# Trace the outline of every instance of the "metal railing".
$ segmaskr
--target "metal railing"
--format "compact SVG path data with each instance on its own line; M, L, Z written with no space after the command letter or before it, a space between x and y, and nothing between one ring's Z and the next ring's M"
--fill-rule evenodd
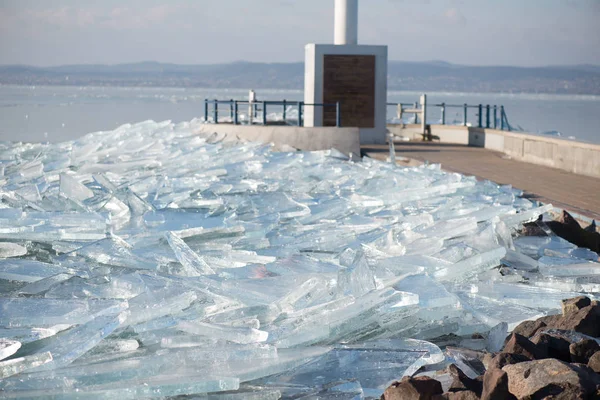
M300 101L288 101L284 99L283 101L257 101L251 102L247 100L215 100L205 99L204 104L204 121L209 122L209 116L212 116L212 122L218 125L220 112L224 108L219 106L225 106L226 113L228 113L230 121L226 121L236 125L240 124L240 106L248 106L248 111L247 124L253 124L260 112L260 124L265 125L274 124L277 122L287 125L291 120L288 116L288 107L296 107L298 112L298 118L294 121L297 126L304 126L304 111L306 107L335 107L336 115L336 127L342 127L341 112L341 103L307 103ZM268 109L273 110L274 107L282 107L282 119L278 121L268 120Z
M489 128L498 129L498 125L501 130L507 130L511 132L512 128L509 122L503 105L486 105L480 104L476 105L460 104L450 104L442 103L430 105L428 103L425 107L440 107L441 114L440 123L446 126L446 111L449 109L462 109L462 126L468 126L468 109L476 109L477 127L482 128ZM418 123L418 119L420 112L419 103L387 103L387 106L393 106L397 107L397 118L401 120L404 113L414 113L415 117L415 123Z

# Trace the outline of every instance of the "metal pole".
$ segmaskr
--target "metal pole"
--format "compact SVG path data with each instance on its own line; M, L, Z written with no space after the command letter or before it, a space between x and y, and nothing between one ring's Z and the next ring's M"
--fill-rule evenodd
M482 128L482 121L483 115L482 116L483 111L483 107L482 104L479 104L478 107L479 111L478 120L478 127L481 128Z
M493 107L493 111L494 129L497 129L497 107L495 104Z
M341 127L341 107L340 102L337 102L336 105L336 125L337 127Z
M286 101L284 98L283 103L283 113L282 118L285 125L287 111L286 108Z
M402 105L400 102L397 106L397 119L398 119L401 124L402 122L402 116L403 118L402 111Z
M298 102L298 126L303 126L302 120L302 116L303 102Z
M233 106L234 100L232 99L230 99L230 117L233 121L234 117L233 116L234 110L234 104Z
M442 125L445 125L446 115L446 109L445 102L442 103L441 113Z
M486 105L486 128L490 128L490 104Z
M207 123L208 121L208 99L205 99L204 102L204 122Z
M467 126L467 111L468 107L466 103L465 103L463 107L464 116L463 117L463 126Z
M234 106L234 115L233 122L236 126L237 125L239 124L238 115L238 101L234 101L233 108Z
M262 111L262 119L263 125L267 125L267 103L268 102L264 101L262 103L263 106Z
M501 130L504 130L505 126L504 119L504 108L503 104L500 108L501 120Z
M218 101L215 99L213 102L214 109L213 110L213 119L215 124L218 124Z

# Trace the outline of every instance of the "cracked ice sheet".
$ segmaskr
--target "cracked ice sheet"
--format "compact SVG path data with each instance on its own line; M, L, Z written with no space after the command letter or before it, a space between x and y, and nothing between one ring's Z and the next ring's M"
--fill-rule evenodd
M375 341L389 340L385 349L374 349L383 361L392 354L422 347L414 342L400 342L408 335L426 340L447 334L468 334L539 315L559 309L561 295L571 296L583 289L597 293L600 281L588 273L596 271L595 256L557 238L511 238L511 233L552 206L536 207L513 188L444 171L437 165L403 168L369 159L356 164L335 151L274 153L269 145L223 140L223 136L199 133L203 127L198 120L178 124L148 121L88 135L72 142L53 144L0 144L0 337L24 344L16 353L8 356L5 372L18 375L2 383L9 395L77 397L79 392L98 398L150 396L158 390L164 396L228 391L222 398L244 398L244 394L264 392L266 397L295 391L294 396L374 396L382 390L371 382L377 375L376 360L363 351ZM311 372L329 376L318 385L300 379L296 368L319 363L323 355L333 360L364 359L363 370L340 375L314 367ZM284 380L271 387L243 383L275 374ZM413 372L419 363L386 369L400 375ZM21 373L47 363L39 372ZM139 379L147 379L150 386L140 386ZM53 351L54 361L42 349ZM124 322L116 315L129 313ZM202 397L220 398L217 392ZM175 382L176 373L185 378Z

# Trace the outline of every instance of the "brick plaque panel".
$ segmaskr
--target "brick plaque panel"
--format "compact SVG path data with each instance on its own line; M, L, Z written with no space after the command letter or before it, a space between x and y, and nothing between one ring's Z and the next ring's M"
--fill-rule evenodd
M341 125L347 127L373 128L375 124L375 55L324 55L323 104L334 104L339 101L341 105ZM336 112L335 107L325 107L323 111L323 126L336 126Z

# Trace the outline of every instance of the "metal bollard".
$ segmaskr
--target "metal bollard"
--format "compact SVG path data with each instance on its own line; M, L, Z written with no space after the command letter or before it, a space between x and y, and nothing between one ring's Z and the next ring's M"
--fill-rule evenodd
M463 106L463 114L464 112L463 121L463 126L467 126L467 111L468 107L466 103Z
M336 127L341 127L341 107L340 102L337 102L336 105Z
M494 125L493 123L494 129L497 129L497 107L495 104L493 107L493 117Z
M446 107L445 103L442 103L441 106L441 115L442 125L445 125L446 117Z

